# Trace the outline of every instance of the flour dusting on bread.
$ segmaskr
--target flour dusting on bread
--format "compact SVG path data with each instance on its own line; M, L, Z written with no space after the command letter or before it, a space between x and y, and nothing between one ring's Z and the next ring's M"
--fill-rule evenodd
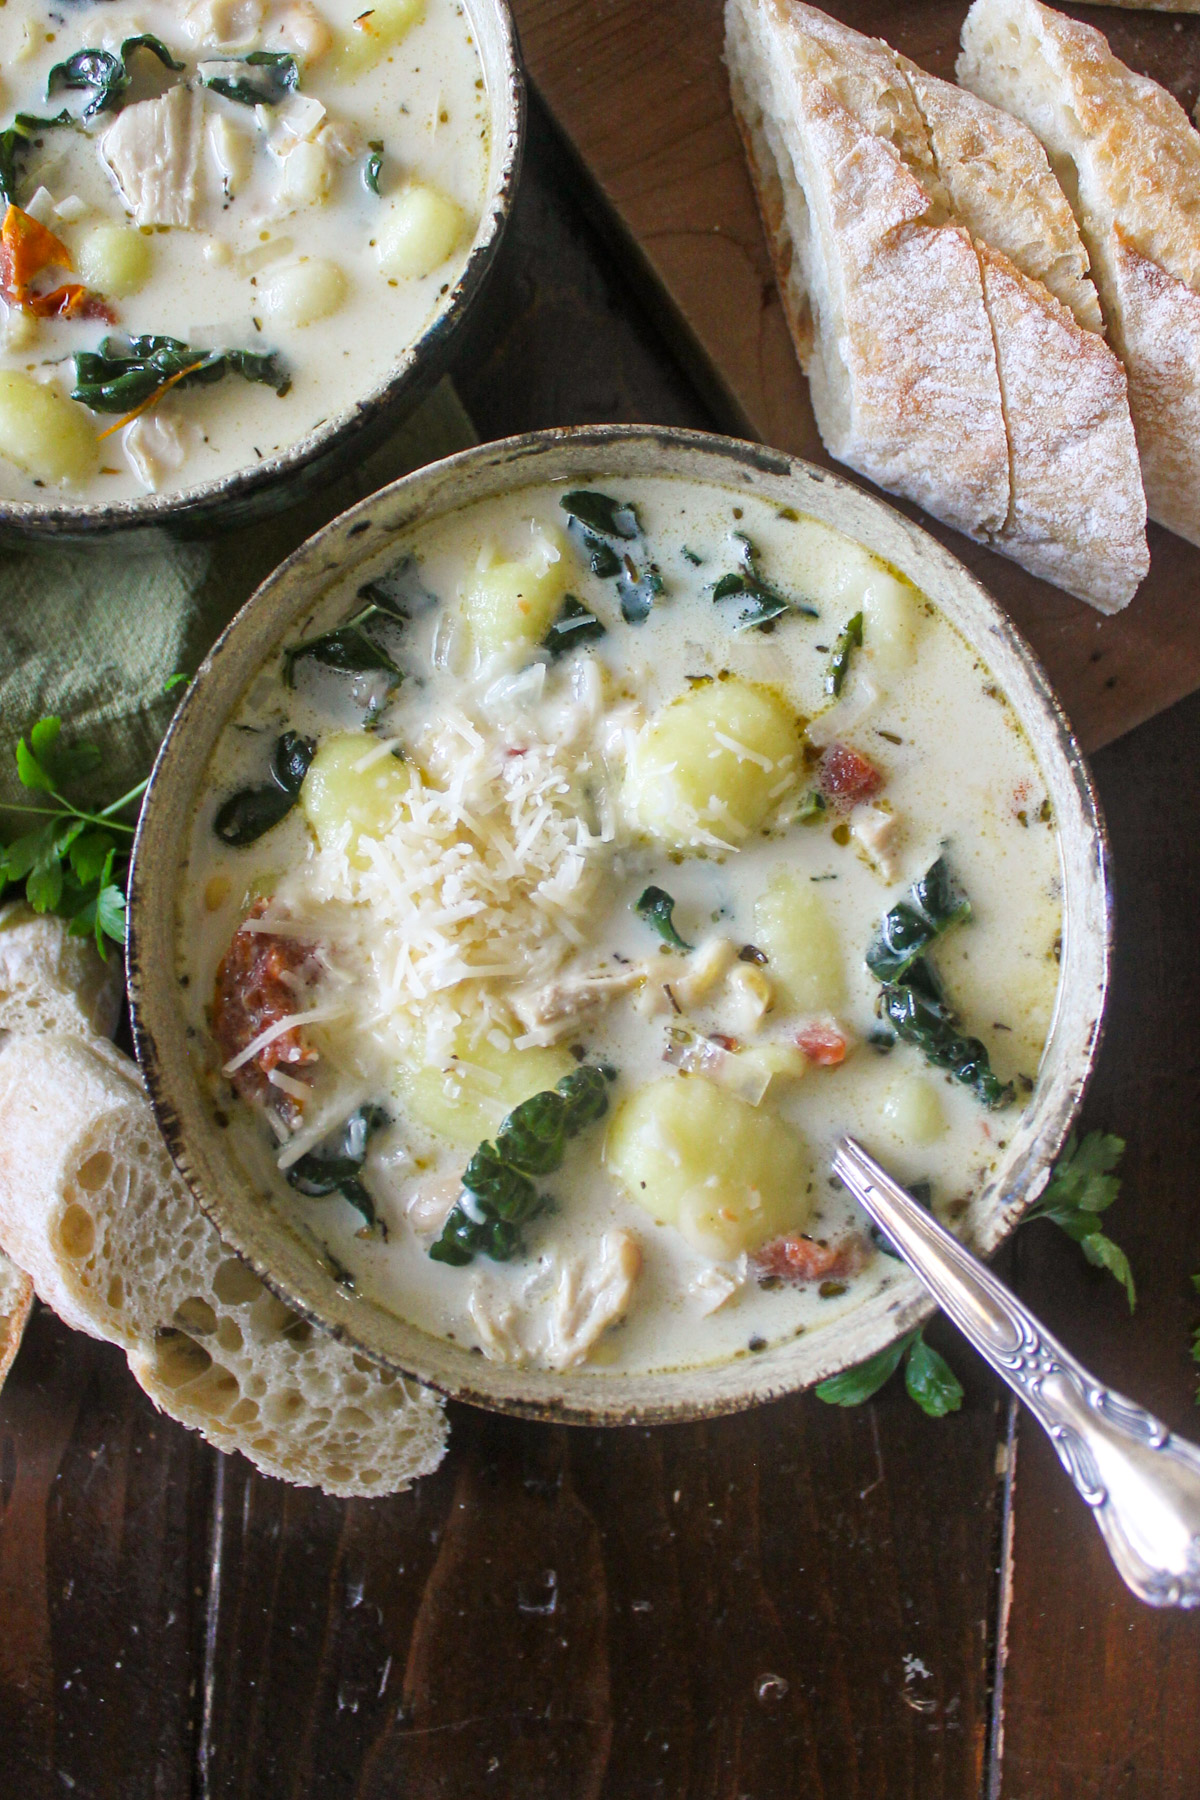
M1124 362L1149 514L1192 542L1200 543L1200 307L1200 138L1181 106L1163 87L1121 64L1100 32L1032 0L975 0L964 24L957 78L969 89L1023 121L1041 140L1074 206L1100 295L1109 340Z
M1122 369L1098 332L1100 308L1073 213L1040 145L1027 128L798 0L728 0L726 48L733 98L797 351L809 377L816 420L831 455L1107 612L1127 604L1147 570L1145 505Z

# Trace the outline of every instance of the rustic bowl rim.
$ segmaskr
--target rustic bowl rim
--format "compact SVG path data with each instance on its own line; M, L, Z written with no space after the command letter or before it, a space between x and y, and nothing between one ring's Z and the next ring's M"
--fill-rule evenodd
M273 1210L251 1201L249 1180L220 1149L221 1133L192 1076L174 977L175 917L185 835L212 744L246 686L303 610L348 570L380 553L388 535L486 496L551 480L672 475L768 493L770 483L787 483L788 504L829 522L915 580L986 660L1033 739L1055 810L1063 859L1064 909L1062 968L1051 1032L1033 1093L1009 1140L1020 1147L976 1205L978 1229L966 1234L980 1254L991 1255L1042 1190L1078 1110L1101 1040L1113 942L1114 904L1107 832L1089 769L1060 703L1029 644L975 576L921 526L839 474L757 444L673 427L609 424L533 432L465 450L408 475L354 506L314 535L268 577L221 635L188 689L158 754L139 822L130 875L127 969L135 1043L153 1108L172 1158L224 1239L289 1306L348 1345L453 1399L528 1418L585 1425L670 1422L720 1416L799 1391L867 1358L933 1313L933 1304L907 1268L886 1273L889 1286L821 1329L756 1355L648 1376L574 1369L563 1374L492 1363L417 1330L363 1298L350 1299ZM233 690L217 719L208 700L215 683ZM957 607L966 605L987 627L967 628ZM170 904L158 893L157 870L164 869Z
M444 371L454 341L492 269L512 210L520 173L527 123L527 88L516 25L508 0L464 0L485 74L487 52L480 46L477 13L486 12L494 21L497 82L491 125L500 152L493 160L484 206L468 258L451 288L417 338L407 345L384 377L360 397L273 456L174 492L152 493L109 502L68 503L0 500L0 532L34 541L91 540L117 532L156 529L165 533L200 519L211 522L227 509L236 524L246 517L246 507L277 493L282 507L310 464L348 448L363 432L400 416L408 403L415 405Z

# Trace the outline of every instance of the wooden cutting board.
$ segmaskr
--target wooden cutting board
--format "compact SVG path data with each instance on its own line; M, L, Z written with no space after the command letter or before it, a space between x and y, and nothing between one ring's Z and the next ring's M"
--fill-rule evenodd
M701 379L730 429L831 466L817 435L804 379L794 358L731 113L722 61L722 0L512 0L529 72L556 121L592 175L614 226L634 253L624 264L644 276L678 349ZM1152 525L1150 575L1127 611L1110 620L901 502L975 571L1010 612L1037 649L1086 747L1095 750L1200 686L1200 549ZM1122 59L1168 86L1189 112L1200 89L1200 18L1065 6L1107 32ZM966 5L945 0L837 0L827 9L855 28L885 36L918 63L950 79Z

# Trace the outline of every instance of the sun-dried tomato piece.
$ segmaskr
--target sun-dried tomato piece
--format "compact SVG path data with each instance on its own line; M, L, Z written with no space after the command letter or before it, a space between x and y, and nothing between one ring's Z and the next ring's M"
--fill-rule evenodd
M805 1022L795 1034L795 1041L811 1062L820 1066L831 1067L840 1065L845 1060L849 1045L847 1037L834 1020L815 1019Z
M834 1243L799 1234L781 1237L771 1241L755 1253L752 1260L757 1278L800 1284L818 1281L846 1279L858 1273L870 1259L871 1249L861 1235L854 1233Z
M80 283L71 282L62 285L45 294L24 294L22 303L37 317L46 318L58 317L69 318L100 319L110 324L116 323L117 316L114 310L99 296Z
M259 900L235 933L216 974L211 1027L225 1062L233 1060L262 1032L305 1006L293 978L311 979L315 974L313 947L302 941L248 928L265 911L268 901ZM232 1086L247 1099L268 1100L290 1124L300 1117L300 1104L269 1081L270 1072L277 1067L301 1068L316 1061L316 1052L307 1044L300 1028L294 1025L279 1034L231 1075Z
M38 317L101 319L112 325L118 316L102 297L78 282L66 282L46 293L32 293L30 284L49 269L72 270L71 254L62 241L32 216L10 203L0 224L0 291L9 303L23 307Z
M23 301L30 282L49 267L58 267L69 270L73 267L69 251L57 237L38 221L10 202L0 226L0 282L8 298Z
M845 811L877 794L884 784L884 775L869 759L847 746L835 743L829 746L821 757L818 770L818 784L825 797L833 802L839 811Z

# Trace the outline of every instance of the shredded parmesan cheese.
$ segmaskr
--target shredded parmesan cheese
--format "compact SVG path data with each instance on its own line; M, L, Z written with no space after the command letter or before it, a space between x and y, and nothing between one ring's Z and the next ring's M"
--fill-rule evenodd
M611 814L600 817L591 793L606 786L604 766L584 731L569 745L537 734L529 717L488 719L484 703L473 718L456 706L445 711L410 747L411 782L404 801L378 836L346 827L286 874L259 922L259 928L318 938L351 1029L329 1036L358 1046L351 1059L359 1069L372 1050L387 1064L445 1062L465 1021L481 1037L497 1032L510 1042L517 1028L502 997L502 986L544 983L589 938L588 925L601 873L610 863L617 828ZM242 1053L241 1062L304 1015L273 1026ZM364 753L358 772L393 747L387 740Z

